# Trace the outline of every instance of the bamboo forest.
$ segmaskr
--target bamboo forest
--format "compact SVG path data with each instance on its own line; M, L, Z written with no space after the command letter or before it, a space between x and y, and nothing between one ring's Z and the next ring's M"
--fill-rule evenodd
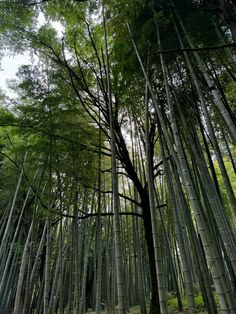
M166 314L183 313L236 314L236 21L236 0L0 0L0 71L1 83L6 81L4 73L8 74L7 85L0 88L0 314L127 314ZM20 56L22 61L13 74L13 64Z

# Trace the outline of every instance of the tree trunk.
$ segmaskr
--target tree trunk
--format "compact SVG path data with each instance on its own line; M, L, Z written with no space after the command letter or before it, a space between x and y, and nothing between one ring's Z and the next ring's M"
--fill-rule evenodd
M152 227L150 211L149 203L148 194L144 192L143 195L140 195L141 199L141 204L143 212L144 226L145 234L145 238L147 246L149 261L149 265L151 280L151 286L152 290L151 292L152 296L151 297L150 314L160 314L159 294L158 293L157 275L156 271L155 260L154 246L152 234Z

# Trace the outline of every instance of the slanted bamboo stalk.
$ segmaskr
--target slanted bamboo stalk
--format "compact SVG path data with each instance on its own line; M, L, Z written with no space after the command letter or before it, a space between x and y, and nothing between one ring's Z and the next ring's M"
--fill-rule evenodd
M22 180L24 172L23 166L22 168L19 177L14 195L11 206L10 211L8 218L6 227L3 235L1 244L0 249L0 256L3 256L4 251L8 240L10 228L11 228L13 212L14 212L15 206L16 201L20 187ZM27 151L26 151L24 156L24 160L23 163L24 163L27 157Z
M232 187L230 182L228 176L220 150L215 134L213 127L208 111L206 103L199 81L192 65L189 57L187 53L188 52L184 52L183 51L186 62L191 74L193 81L199 97L201 108L202 108L207 127L213 146L220 169L226 189L228 197L234 211L235 213L236 211L236 201ZM176 24L174 20L174 25L181 48L184 48L184 46L176 25Z
M194 313L195 309L194 295L193 290L193 282L191 277L190 268L187 257L187 255L184 243L182 231L180 225L179 217L177 209L177 204L174 198L175 193L170 177L169 172L168 165L166 161L164 153L162 148L164 164L165 166L167 182L169 187L170 194L173 196L172 200L173 204L172 204L174 212L174 217L177 239L183 265L184 282L186 290L187 297L189 308L190 313ZM161 66L164 79L165 91L166 91L167 101L169 108L171 107L171 99L170 92L167 75L166 67L164 59L163 54L160 54ZM158 26L155 12L154 12L158 43L159 48L161 51L161 43L160 34Z
M213 99L222 116L225 121L225 124L229 131L233 142L236 146L236 127L234 123L221 98L217 89L209 75L204 65L204 64L199 55L198 52L194 51L193 50L193 54L195 58L203 76L207 84ZM176 10L176 15L178 19L180 25L182 29L189 46L192 48L194 48L189 35L180 16L178 12Z
M21 264L18 281L17 286L16 296L15 299L14 309L13 313L16 314L17 314L22 311L23 302L21 294L22 290L23 282L25 278L25 273L27 265L28 257L28 253L29 245L33 228L33 221L32 221L29 229L26 241L24 247L23 256L22 254Z

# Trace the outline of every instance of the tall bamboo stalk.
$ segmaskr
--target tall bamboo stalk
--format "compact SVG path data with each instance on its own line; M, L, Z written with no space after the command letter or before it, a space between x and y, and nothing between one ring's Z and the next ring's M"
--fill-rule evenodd
M106 65L107 87L108 102L109 110L110 132L110 140L112 159L112 190L113 194L112 201L112 206L114 214L114 226L115 246L116 266L117 280L118 302L119 314L126 314L125 287L124 272L123 268L122 253L122 249L120 228L119 207L119 191L117 170L116 159L116 144L114 123L113 116L112 100L111 89L110 72L107 42L106 24L104 12L104 6L103 8L103 14L104 36L105 57Z
M233 121L222 100L216 87L208 73L205 67L203 62L199 56L198 52L197 52L193 50L193 54L195 58L203 76L207 84L213 99L222 116L225 121L226 128L227 128L230 133L232 140L236 146L236 127ZM175 12L184 34L189 46L194 49L194 46L191 41L190 37L179 14L176 9L176 11ZM172 1L171 2L173 5Z

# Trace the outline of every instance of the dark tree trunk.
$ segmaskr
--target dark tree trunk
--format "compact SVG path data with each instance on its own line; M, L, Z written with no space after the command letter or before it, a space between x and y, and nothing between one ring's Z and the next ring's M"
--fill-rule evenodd
M158 290L157 277L155 263L154 247L153 243L152 232L151 218L149 204L148 195L145 191L140 195L141 199L141 204L143 212L144 226L146 245L147 245L149 261L149 265L151 280L152 294L151 299L150 310L150 314L160 314L160 308Z
M155 257L153 240L152 235L152 227L150 209L149 202L149 198L147 186L143 187L142 183L140 181L131 161L120 127L118 122L114 120L115 124L116 137L117 147L117 155L119 159L123 165L128 175L133 182L137 190L141 200L141 205L144 223L145 238L148 252L150 273L151 277L151 291L152 297L150 307L150 314L160 314L160 306L159 299L157 278L155 262Z

